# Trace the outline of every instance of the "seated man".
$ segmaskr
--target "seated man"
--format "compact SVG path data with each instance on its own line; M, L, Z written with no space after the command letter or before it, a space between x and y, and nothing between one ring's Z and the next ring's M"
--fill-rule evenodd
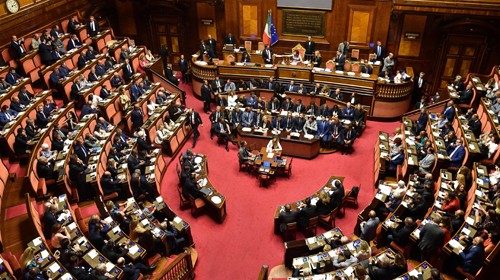
M401 246L405 246L408 244L410 235L415 229L417 225L411 217L406 217L404 221L404 226L398 229L390 229L387 238L389 242L390 242L394 241L397 245Z
M314 217L315 214L316 216L316 206L311 205L309 196L302 202L306 205L299 211L297 219L297 224L299 229L304 230L307 226L310 218Z
M120 193L121 189L118 182L113 179L110 172L106 170L101 178L101 185L104 195L107 195L115 192Z
M291 211L291 207L289 203L284 206L284 211L281 211L278 218L279 222L279 230L282 235L285 232L287 224L290 223L295 222L297 218L297 214L299 214L295 211Z
M372 210L371 210L368 215L369 219L366 221L361 222L360 226L361 230L361 234L360 238L368 242L369 242L375 238L376 230L377 227L380 222L379 218L376 216L376 212Z
M458 167L462 165L462 162L465 156L465 149L462 143L462 139L457 139L454 145L451 145L449 150L448 152L450 164L450 166L454 167Z
M231 139L231 131L230 127L223 118L220 118L218 123L217 123L215 127L215 131L218 136L220 141L225 145L225 149L228 151L229 151L228 144Z
M485 255L483 243L484 242L482 238L478 236L473 239L471 245L467 247L459 254L460 260L460 265L463 269L466 272L474 275L482 266L485 258ZM463 235L460 237L462 241L465 239L466 235Z
M241 142L238 154L239 163L241 164L244 163L248 163L252 162L255 155L254 155L248 150L246 141L242 141L244 142Z

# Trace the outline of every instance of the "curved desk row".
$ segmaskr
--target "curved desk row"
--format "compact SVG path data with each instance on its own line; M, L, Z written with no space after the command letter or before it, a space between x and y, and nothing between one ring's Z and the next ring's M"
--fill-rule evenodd
M268 67L263 65L256 64L246 65L232 65L219 60L216 64L209 64L203 61L197 61L195 55L192 60L193 91L199 98L203 80L214 80L217 75L223 79L229 78L238 80L261 79L266 80L271 76L282 82L287 82L293 79L297 83L303 83L308 84L319 83L330 86L330 88L339 88L345 93L356 93L360 103L365 107L369 107L368 115L377 118L396 118L407 112L410 105L411 97L413 89L413 82L407 82L399 84L389 83L382 80L378 80L376 75L371 75L363 78L360 73L346 72L339 72L335 71L331 72L321 69L308 66L294 65L273 65Z

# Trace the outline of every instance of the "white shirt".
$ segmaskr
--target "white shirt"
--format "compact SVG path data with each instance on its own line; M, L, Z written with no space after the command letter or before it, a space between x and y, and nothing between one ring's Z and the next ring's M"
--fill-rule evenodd
M273 146L273 140L271 139L268 143L266 148L266 152L269 153L273 152L274 151L282 151L282 147L279 141L276 142L276 146Z
M237 101L238 97L237 95L232 95L234 96L228 96L227 100L228 104L228 107L235 107L237 105Z

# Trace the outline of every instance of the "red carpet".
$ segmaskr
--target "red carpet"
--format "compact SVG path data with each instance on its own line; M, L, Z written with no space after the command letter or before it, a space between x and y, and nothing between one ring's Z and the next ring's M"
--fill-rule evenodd
M200 113L205 126L200 128L201 136L194 151L208 155L209 171L209 179L220 192L226 196L228 214L223 224L218 224L208 216L204 215L196 219L191 216L189 210L183 211L179 210L179 198L176 187L178 180L175 171L175 162L170 165L162 182L162 193L170 207L191 225L193 235L199 255L199 260L195 269L197 279L255 279L258 275L261 265L266 264L272 267L283 262L284 248L281 238L273 234L273 217L277 206L302 199L317 191L332 175L345 176L346 191L354 185L362 185L359 199L360 209L347 209L345 217L337 220L337 224L347 236L352 234L358 212L366 206L373 198L373 149L379 130L392 132L398 123L369 122L363 136L354 144L355 152L350 155L332 154L319 156L313 160L294 159L292 176L288 179L280 178L267 189L260 188L257 179L253 176L238 171L237 148L233 145L228 153L209 138L210 123L206 114ZM190 87L180 85L188 93L187 106L202 112L202 103L192 96ZM193 144L190 139L182 151Z

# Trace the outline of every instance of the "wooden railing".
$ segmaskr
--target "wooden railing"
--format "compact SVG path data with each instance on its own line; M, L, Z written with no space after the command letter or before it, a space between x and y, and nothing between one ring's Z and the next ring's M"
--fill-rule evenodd
M384 98L395 99L404 98L411 94L413 90L413 82L409 81L411 82L407 82L400 84L388 83L384 83L378 82L376 83L374 95L378 98Z
M192 263L191 255L186 252L180 254L175 258L173 262L169 264L162 274L158 275L154 275L151 279L156 280L183 280L194 279L195 274L194 273L194 269Z

